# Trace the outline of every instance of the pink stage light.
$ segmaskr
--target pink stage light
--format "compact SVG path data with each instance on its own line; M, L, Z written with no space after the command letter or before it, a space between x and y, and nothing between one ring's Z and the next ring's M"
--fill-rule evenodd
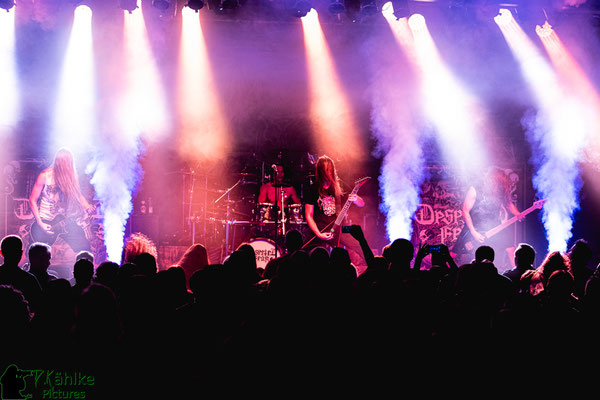
M569 138L568 143L563 143L565 149L571 148L571 152L582 152L582 171L586 176L586 182L594 182L591 186L598 186L598 171L600 171L600 97L596 89L582 68L564 44L556 32L552 30L544 34L538 34L555 69L562 87L568 93L579 101L573 103L572 118L568 119ZM575 140L571 140L572 134Z
M334 158L341 157L360 163L364 158L364 146L360 143L358 131L350 107L339 82L318 16L317 11L313 9L306 16L301 18L304 35L304 40L308 69L311 100L310 101L310 113L313 130L313 140L319 152L326 153ZM360 164L355 165L360 171Z
M114 92L111 97L111 106L107 106L105 111L111 115L104 115L103 128L95 143L93 157L86 170L93 176L90 181L102 206L105 244L109 261L120 263L124 242L124 234L127 221L133 209L132 199L136 189L143 176L140 161L145 142L159 139L169 130L165 98L156 64L150 48L142 8L137 12L123 11L124 24L123 39L123 81L113 88Z
M15 8L11 8L8 12L1 10L0 15L0 86L2 93L0 96L0 138L8 135L20 118L20 101L15 52Z
M149 41L142 7L139 12L131 13L124 10L124 47L126 82L126 91L122 93L120 122L122 130L135 139L140 136L147 140L160 140L169 130L169 120L165 98L165 93Z
M413 35L417 64L420 71L422 96L422 106L426 116L435 127L441 151L449 164L456 166L462 173L470 173L483 170L487 165L490 158L480 135L483 131L488 135L493 134L493 128L489 125L484 111L477 101L455 77L442 59L422 15L414 14L409 18L408 23Z
M403 83L399 83L395 77L404 65L403 60L398 60L398 64L378 65L378 71L372 79L371 95L371 132L377 140L377 152L383 156L379 178L382 200L380 207L386 216L386 228L387 236L390 241L400 238L410 239L412 235L412 219L420 204L420 188L423 178L424 159L420 131L414 117L417 113L412 100L412 88ZM382 8L382 13L388 23L398 45L410 61L406 71L401 75L413 74L418 77L418 67L414 45L414 39L406 18L396 19L392 3L388 2Z
M199 14L187 6L182 11L182 20L177 91L179 121L179 150L184 159L198 161L211 161L223 159L227 156L230 140L229 127L224 115L213 79L209 58Z

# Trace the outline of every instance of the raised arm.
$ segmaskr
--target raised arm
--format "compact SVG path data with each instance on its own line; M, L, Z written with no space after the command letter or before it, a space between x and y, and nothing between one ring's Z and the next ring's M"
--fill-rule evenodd
M468 190L464 200L463 205L462 211L465 222L471 234L477 241L482 242L485 240L485 237L476 230L473 224L470 212L475 204L477 194L475 188L471 186Z
M51 225L47 224L42 221L39 213L38 202L40 196L46 181L46 173L42 171L38 176L34 185L31 193L29 198L29 202L30 208L34 216L36 221L40 227L46 231L51 232Z

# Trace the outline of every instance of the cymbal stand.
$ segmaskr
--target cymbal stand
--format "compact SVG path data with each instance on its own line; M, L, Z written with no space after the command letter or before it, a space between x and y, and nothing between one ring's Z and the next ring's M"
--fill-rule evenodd
M195 171L191 169L191 174L190 176L191 178L189 194L188 215L188 224L191 224L192 239L191 242L192 245L195 244L195 228L196 224L195 220L192 220L192 207L194 190L195 182Z
M229 239L230 235L230 227L231 223L230 219L230 207L229 196L230 192L242 182L242 179L239 179L235 184L224 192L219 198L215 200L214 204L217 204L223 197L227 196L226 221L225 219L226 227L225 250L226 256L230 254L232 250L231 248L231 244Z

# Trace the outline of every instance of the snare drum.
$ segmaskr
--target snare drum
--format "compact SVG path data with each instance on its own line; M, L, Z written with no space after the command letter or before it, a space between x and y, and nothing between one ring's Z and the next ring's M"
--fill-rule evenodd
M287 206L287 220L292 224L302 224L304 221L302 209L302 205L300 204L292 204Z
M257 222L263 223L270 222L275 222L275 211L274 204L270 203L258 203L257 208Z
M277 257L279 257L283 254L279 246L276 245L274 241L266 238L255 238L247 242L254 249L257 268L261 268L264 269L269 261Z

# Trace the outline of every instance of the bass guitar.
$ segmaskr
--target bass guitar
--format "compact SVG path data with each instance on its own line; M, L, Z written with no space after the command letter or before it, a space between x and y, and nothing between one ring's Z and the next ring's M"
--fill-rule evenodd
M364 177L355 181L354 187L348 198L345 203L340 212L335 220L331 222L320 231L325 232L329 232L333 234L334 238L333 242L335 242L335 238L339 237L341 226L353 202L348 199L353 195L356 195L362 185L372 178L368 177ZM317 237L314 236L304 244L303 248L305 247Z
M44 230L35 220L30 227L30 235L35 242L41 242L49 245L53 245L59 236L63 234L67 234L75 229L82 228L87 239L90 240L91 232L90 228L91 224L92 215L86 212L84 216L76 218L77 217L67 217L62 214L58 214L51 220L42 219L42 222L51 226L51 230L49 231Z
M487 240L534 211L542 208L546 200L542 199L534 202L532 206L528 208L519 214L505 221L493 228L487 231L483 234ZM483 244L473 238L466 224L457 238L454 248L453 246L453 252L458 254L470 252L474 250L476 246L479 246Z

